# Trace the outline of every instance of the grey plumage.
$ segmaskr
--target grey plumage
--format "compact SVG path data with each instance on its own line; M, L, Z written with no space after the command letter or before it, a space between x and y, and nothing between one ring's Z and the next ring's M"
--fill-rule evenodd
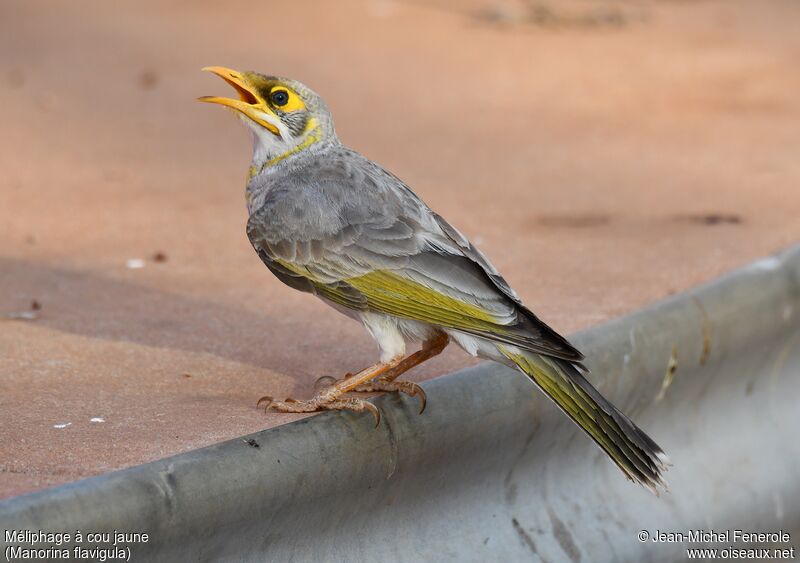
M378 270L392 271L460 301L473 304L492 314L497 324L517 328L508 334L498 335L476 330L474 336L490 336L531 351L578 362L584 357L524 306L505 280L480 252L460 233L419 199L405 184L365 157L343 146L331 144L296 156L290 167L278 167L255 178L250 193L263 195L248 222L246 233L269 268L277 268L275 260L292 262L307 269L317 281L344 287L346 280ZM356 291L351 286L352 306L369 309L368 299L355 299ZM284 280L287 273L283 267L279 276ZM306 283L304 289L312 291Z

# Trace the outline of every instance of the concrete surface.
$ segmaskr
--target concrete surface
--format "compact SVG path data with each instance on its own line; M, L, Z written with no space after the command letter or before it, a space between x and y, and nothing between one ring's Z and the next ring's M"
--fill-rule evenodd
M245 131L227 112L193 102L197 95L226 93L224 85L198 68L218 64L293 76L306 82L327 97L343 140L387 166L483 248L530 306L565 334L598 323L718 275L800 239L800 36L795 32L800 5L792 0L709 0L697 2L570 3L569 15L600 6L617 15L607 21L563 16L541 22L515 10L486 12L487 3L362 1L273 3L237 2L16 2L0 6L0 347L0 496L13 495L177 453L292 420L291 416L260 413L253 406L260 395L307 397L316 378L362 367L375 360L375 348L361 328L310 297L285 288L263 267L246 240L243 188L250 147ZM419 380L472 362L456 349L414 372ZM144 268L127 268L129 259L144 259ZM24 312L34 320L8 318Z

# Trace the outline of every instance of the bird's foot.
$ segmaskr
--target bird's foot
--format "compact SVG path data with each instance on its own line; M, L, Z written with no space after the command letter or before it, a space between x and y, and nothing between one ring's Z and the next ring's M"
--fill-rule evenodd
M257 403L257 407L264 406L265 412L270 409L278 412L289 413L309 413L327 410L347 410L359 413L367 410L374 416L376 428L380 423L381 417L381 411L370 402L357 398L341 397L329 391L318 393L314 398L304 401L298 401L294 399L288 398L283 401L275 401L272 397L264 396Z
M420 414L425 411L427 401L425 392L419 385L411 381L393 380L381 378L359 385L352 390L355 392L377 392L404 393L412 397L416 396L419 400L420 406Z

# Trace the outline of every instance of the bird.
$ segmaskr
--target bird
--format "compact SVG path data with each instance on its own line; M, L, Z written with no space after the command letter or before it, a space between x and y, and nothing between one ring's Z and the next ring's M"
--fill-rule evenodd
M663 474L670 462L660 447L590 384L583 354L524 305L519 296L480 250L391 172L342 143L336 133L331 112L321 96L297 80L210 65L203 69L225 80L236 92L237 98L202 96L199 101L222 105L235 113L252 134L253 150L245 192L248 212L247 237L263 263L284 285L317 296L337 310L362 323L377 344L381 356L376 364L328 383L308 400L261 398L257 405L282 413L304 413L331 410L371 412L378 427L381 413L373 403L359 397L361 392L403 393L418 398L423 412L427 396L418 384L399 378L403 373L441 353L451 341L471 355L509 366L525 375L589 436L629 478L656 493L667 487ZM408 345L421 345L414 353L407 353Z

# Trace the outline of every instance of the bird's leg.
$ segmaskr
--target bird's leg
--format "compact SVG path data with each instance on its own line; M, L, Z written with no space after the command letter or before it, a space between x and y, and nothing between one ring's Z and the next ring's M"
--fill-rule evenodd
M307 413L325 410L351 410L357 412L370 411L376 419L376 427L380 421L380 411L371 403L360 399L348 397L342 397L342 395L373 379L382 375L401 364L404 359L400 357L388 362L380 363L360 371L354 375L350 375L319 391L311 400L299 401L289 398L283 401L274 401L272 397L266 396L258 400L257 407L266 402L265 408L287 413Z
M449 339L446 333L440 331L432 338L424 342L420 350L408 356L395 366L378 378L378 381L390 382L395 380L397 377L416 366L440 354L446 347L449 343Z
M408 381L396 381L401 374L441 353L449 343L449 339L446 333L442 332L424 342L420 350L406 357L395 366L376 379L367 381L355 387L352 391L361 392L400 392L419 397L420 402L420 414L425 410L426 402L426 396L424 391L418 384Z

